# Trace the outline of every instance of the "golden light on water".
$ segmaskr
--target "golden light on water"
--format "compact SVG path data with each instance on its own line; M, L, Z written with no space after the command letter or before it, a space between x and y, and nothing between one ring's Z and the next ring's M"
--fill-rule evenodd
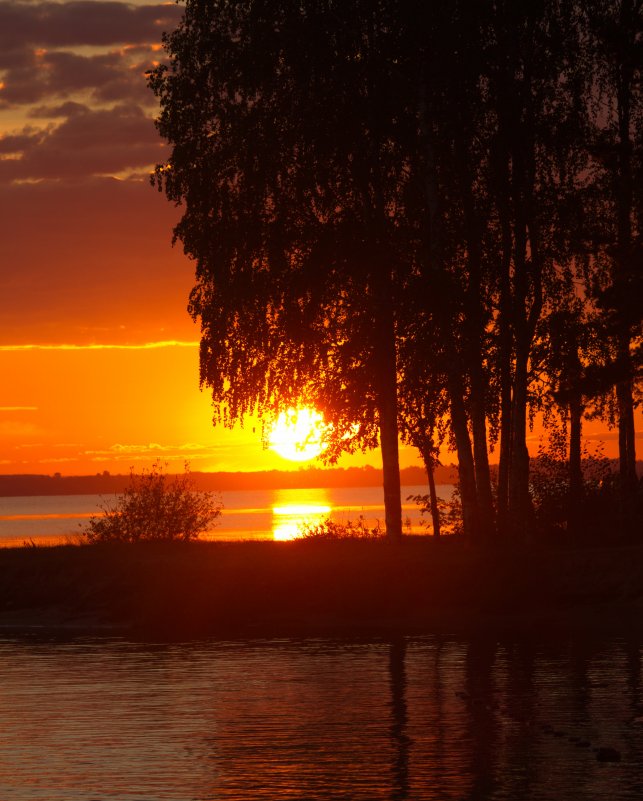
M299 503L274 506L272 510L273 514L273 539L280 541L292 540L301 537L305 527L318 525L326 519L331 511L331 506L326 504L304 503Z

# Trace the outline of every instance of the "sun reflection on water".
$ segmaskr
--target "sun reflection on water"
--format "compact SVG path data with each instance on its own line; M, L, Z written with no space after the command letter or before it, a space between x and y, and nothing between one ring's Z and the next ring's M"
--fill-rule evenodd
M303 529L307 526L314 526L319 524L328 517L332 509L325 491L320 489L313 490L301 490L301 493L297 493L301 498L292 499L292 493L286 498L278 498L272 508L272 523L273 539L281 541L291 540L302 536Z

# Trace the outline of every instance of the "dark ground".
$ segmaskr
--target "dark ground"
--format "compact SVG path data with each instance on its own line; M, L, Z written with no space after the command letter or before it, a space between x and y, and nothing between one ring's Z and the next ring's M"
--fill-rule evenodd
M142 543L137 545L30 547L0 549L0 633L83 631L88 633L115 632L176 639L213 635L226 637L336 634L449 633L479 630L637 632L643 633L643 547L567 549L539 548L479 550L457 541L436 542L413 537L398 546L381 541L188 543Z

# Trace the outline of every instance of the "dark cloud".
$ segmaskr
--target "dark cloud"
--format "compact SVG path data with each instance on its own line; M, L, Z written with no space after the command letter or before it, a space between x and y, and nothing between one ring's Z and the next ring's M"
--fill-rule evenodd
M95 101L135 100L145 103L153 102L153 95L147 88L145 72L153 66L153 50L149 49L149 58L143 61L132 62L130 51L126 48L118 51L88 56L66 51L32 52L29 60L6 70L3 79L3 85L0 89L0 101L7 105L32 104L52 97L68 97L76 92L90 91Z
M58 105L46 105L33 108L28 111L28 116L32 118L46 118L50 119L62 117L70 117L89 111L86 105L72 101L68 101Z
M121 104L107 110L75 109L75 113L59 125L38 131L29 128L18 134L0 138L0 152L19 154L18 158L0 160L0 183L18 180L60 179L64 178L114 174L141 168L161 160L164 155L164 146L155 129L152 121L137 105Z
M148 339L152 330L162 338L183 338L192 325L184 309L192 271L178 269L186 262L178 250L170 248L171 230L177 211L144 180L117 181L102 176L135 174L144 179L150 165L165 158L165 147L151 120L153 96L147 88L144 73L161 54L158 49L161 31L174 28L182 10L174 5L137 6L124 3L91 2L49 3L0 1L0 108L13 109L6 121L15 128L20 119L33 123L0 136L0 233L3 269L0 273L0 313L5 341L80 341Z
M33 61L33 48L15 44L4 49L0 49L0 71L10 69L17 69L21 67L28 67L32 65ZM0 9L3 7L0 4Z
M25 128L22 133L0 137L0 154L6 155L9 154L21 154L35 147L45 138L47 134L46 130L36 130L29 128Z
M176 27L183 10L174 4L163 4L140 6L117 2L69 2L65 3L45 2L18 2L14 0L4 0L0 5L0 52L13 50L19 43L43 47L66 47L84 45L106 46L123 43L142 43L160 40L162 32Z
M111 79L120 59L117 53L87 57L68 52L53 51L40 54L33 53L31 63L10 69L5 74L1 96L7 102L16 104L31 103L38 101L47 96L65 96L75 91L93 88Z

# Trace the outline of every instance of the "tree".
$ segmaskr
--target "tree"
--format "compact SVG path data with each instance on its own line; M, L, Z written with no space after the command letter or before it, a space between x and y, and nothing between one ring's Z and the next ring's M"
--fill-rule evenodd
M445 437L447 400L442 379L435 371L429 373L424 379L417 375L402 377L400 384L400 429L403 440L416 448L419 452L425 467L429 489L428 497L416 496L415 500L420 500L431 513L433 536L440 538L441 528L439 505L434 476L436 467L440 465L439 456L440 447Z
M331 419L337 448L372 443L375 426L382 453L387 534L397 539L402 533L397 420L397 289L408 264L403 260L406 224L403 198L408 166L395 131L404 119L390 65L401 51L394 3L362 1L341 8L329 0L320 3L258 2L187 3L182 24L164 41L171 63L152 72L149 83L161 101L158 129L173 147L169 160L156 169L155 181L171 200L184 204L185 212L174 233L197 264L197 283L191 296L190 311L201 324L201 383L212 390L216 422L232 425L251 412L269 416L303 401L313 402Z
M643 189L643 142L641 134L643 122L642 59L643 47L643 3L639 0L594 0L585 8L594 87L589 109L593 126L591 143L593 191L593 253L598 279L594 285L595 295L609 327L614 354L607 370L615 389L619 438L619 460L621 488L626 507L631 505L637 485L634 418L635 386L641 370L641 337L643 333Z
M197 539L199 534L212 528L221 514L222 504L212 492L198 492L186 463L183 475L171 477L164 472L164 465L156 461L151 469L137 474L131 469L129 486L112 503L104 502L100 507L104 514L92 517L82 533L89 543L156 541L188 541Z
M449 404L450 426L458 456L464 529L467 535L487 540L497 528L523 537L530 519L529 458L526 441L533 378L531 358L541 315L554 300L551 290L558 265L570 259L570 246L563 233L569 225L569 209L581 169L578 102L580 69L569 56L578 35L573 3L464 2L441 9L429 8L405 29L416 61L416 152L409 151L410 168L417 177L418 190L410 209L419 243L416 262L434 333L446 353L444 373ZM500 434L500 464L496 510L492 491L488 455L490 430L492 441ZM415 339L416 357L422 358L423 342Z
M529 530L531 507L529 492L529 455L526 442L533 379L532 356L542 315L556 303L557 273L575 254L567 231L572 226L581 175L585 164L582 135L583 109L582 67L569 54L577 52L580 33L575 2L534 2L521 4L497 2L490 23L487 75L490 112L493 116L489 153L488 190L496 220L490 241L498 263L495 320L496 358L494 367L500 391L500 460L497 500L500 531L521 537Z
M598 320L590 303L574 293L573 274L571 270L562 272L559 290L555 293L559 304L543 319L534 353L536 362L546 373L546 388L541 401L544 418L549 434L550 444L557 444L559 462L561 453L567 453L567 495L565 502L567 529L575 534L579 534L584 490L582 432L582 423L588 401L584 392L586 367L590 360L595 360L600 353L601 345L597 328ZM557 426L554 421L557 416L561 417L562 426Z
M527 429L544 395L536 386L543 375L564 401L571 423L571 498L579 496L583 402L590 398L586 349L575 324L556 313L574 307L574 320L588 320L590 282L579 292L560 277L590 258L583 226L596 229L611 246L594 247L592 275L605 274L595 298L603 304L605 323L612 317L623 461L632 474L634 398L641 309L628 298L639 296L641 239L640 79L633 65L640 54L640 0L526 0L468 0L444 6L400 0L253 0L210 3L188 0L182 25L164 41L171 60L151 73L150 85L161 101L158 129L172 147L169 159L155 169L155 184L185 211L174 233L196 264L197 278L189 309L201 325L201 384L212 390L216 422L233 425L252 412L268 418L302 402L317 406L330 422L328 460L345 450L381 445L387 534L401 536L397 433L420 448L430 473L446 413L451 444L457 450L464 533L484 541L498 533L525 537L532 520ZM493 491L488 452L500 440L497 489ZM606 113L596 112L604 96L609 99Z

